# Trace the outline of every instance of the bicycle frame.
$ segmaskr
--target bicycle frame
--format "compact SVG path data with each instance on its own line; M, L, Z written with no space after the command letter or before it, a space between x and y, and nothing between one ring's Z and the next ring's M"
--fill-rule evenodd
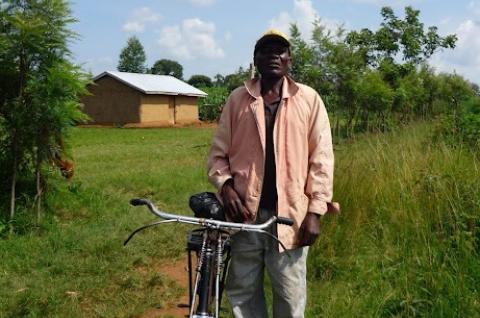
M153 203L146 199L133 199L129 202L135 206L142 205L146 205L152 213L165 220L150 223L135 230L130 235L124 243L125 246L135 234L142 230L152 226L175 222L202 226L197 231L202 233L202 241L201 246L197 252L197 261L195 283L192 290L191 282L192 278L191 254L189 250L189 290L190 294L189 305L189 318L219 318L221 296L223 289L223 285L228 265L229 255L229 250L224 262L224 252L226 244L228 244L230 236L229 230L257 232L265 234L274 239L285 249L282 243L274 235L264 230L276 223L290 225L294 224L291 220L284 218L273 216L265 222L261 224L246 224L177 215L158 210ZM211 311L211 292L212 278L214 278L214 312Z

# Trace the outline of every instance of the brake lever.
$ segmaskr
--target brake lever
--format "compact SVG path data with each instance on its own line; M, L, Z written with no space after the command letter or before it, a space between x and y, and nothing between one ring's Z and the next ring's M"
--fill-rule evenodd
M143 230L154 226L166 223L176 222L176 220L163 220L161 221L157 221L143 226L133 231L125 241L123 245L126 246L128 242L132 239L134 235Z

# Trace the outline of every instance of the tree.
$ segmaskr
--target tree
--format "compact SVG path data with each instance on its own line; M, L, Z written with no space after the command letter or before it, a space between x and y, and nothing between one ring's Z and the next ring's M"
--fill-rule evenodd
M470 83L461 76L457 74L439 74L440 82L441 82L439 94L443 100L447 102L449 112L457 113L460 105L475 96L475 92L472 88Z
M215 87L217 87L224 86L225 82L225 78L224 76L220 74L216 74L214 77L214 81L213 83Z
M120 54L119 65L118 63L117 69L122 72L141 73L145 73L146 69L145 62L146 64L146 57L144 49L141 43L137 37L133 36L128 39L126 47L123 48Z
M338 27L334 35L324 26L317 22L314 26L312 38L316 56L321 72L319 78L314 86L325 97L327 108L335 113L336 121L335 126L335 131L339 131L340 124L339 120L341 115L346 116L346 130L347 136L352 136L355 119L361 114L356 94L355 86L358 80L366 71L368 66L364 57L364 52L349 44L346 40L345 30L342 26Z
M425 30L424 24L419 21L420 11L408 6L405 9L405 17L403 20L398 18L390 7L383 7L381 13L383 20L381 27L375 34L376 46L376 50L384 57L391 59L395 58L396 54L401 52L404 61L418 64L427 59L438 50L442 48L454 48L457 39L456 35L448 35L442 38L438 33L438 27L432 26Z
M212 81L211 81L210 77L209 77L205 75L192 75L188 81L189 84L195 87L212 87L213 85Z
M223 82L229 92L233 91L233 90L242 85L243 85L244 82L250 78L250 72L242 67L239 67L239 68L235 73L229 74L225 76Z
M162 59L157 61L156 61L150 71L151 74L164 75L170 75L175 77L179 79L183 79L183 68L181 64L175 61L167 59Z
M375 47L375 35L370 29L364 28L358 32L356 31L351 31L346 35L345 42L354 47L358 53L362 58L365 65L376 66L376 61L374 53Z
M291 76L297 81L304 83L309 83L312 85L315 80L321 77L321 72L319 68L317 63L315 54L314 49L310 46L302 39L301 34L296 24L292 24L290 28L291 55L294 57L293 60L292 67L290 71Z
M368 131L372 128L370 124L372 119L377 120L375 128L383 131L386 127L386 121L388 113L391 109L394 97L394 92L382 78L378 71L370 70L357 80L354 86L355 88L356 98L361 111L361 124L366 131ZM374 116L377 118L372 118Z
M80 109L79 96L85 93L86 78L79 68L70 62L71 58L68 43L77 35L67 28L74 21L66 0L30 0L18 1L12 0L2 2L0 9L0 77L8 79L8 83L2 80L0 86L0 130L4 130L0 139L0 162L7 177L0 180L0 189L10 188L10 219L14 218L16 209L17 181L21 178L28 185L35 184L37 212L40 217L41 199L44 193L46 180L46 164L54 155L63 156L65 137L70 129L76 122L86 118ZM27 196L30 191L22 189L20 195Z
M424 98L425 101L422 106L421 115L423 119L427 119L429 115L430 116L435 115L436 111L437 111L434 107L435 102L439 97L440 85L440 81L439 77L435 75L434 69L427 64L425 62L421 67L421 68L418 74L423 85L425 97Z
M392 113L399 115L402 120L409 120L414 116L420 115L424 118L432 111L438 85L435 80L433 72L424 68L431 55L443 48L455 48L456 35L439 36L437 27L432 26L425 29L424 25L420 20L420 11L409 7L405 7L405 15L403 19L396 16L392 8L383 6L381 13L383 20L378 30L374 32L367 29L359 31L351 31L346 37L345 42L351 50L363 60L365 66L376 70L394 92L394 100L392 106ZM334 70L342 74L349 71L351 67L341 68L350 59L343 57L333 62ZM365 98L354 94L346 100L342 97L348 96L349 89L347 84L346 89L340 92L338 96L343 105L345 101L360 101ZM360 83L363 85L376 83L379 88L381 83L370 74L367 79L371 82ZM419 74L417 70L423 67L424 69ZM352 117L349 114L348 124Z

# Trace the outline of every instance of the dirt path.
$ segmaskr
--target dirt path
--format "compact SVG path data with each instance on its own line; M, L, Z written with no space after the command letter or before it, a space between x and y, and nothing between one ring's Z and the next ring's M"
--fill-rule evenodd
M166 308L153 308L145 312L140 318L150 318L173 317L184 317L188 316L188 269L188 261L186 256L174 262L162 266L161 271L163 273L173 280L181 287L185 290L185 293L178 299L173 303L169 304Z

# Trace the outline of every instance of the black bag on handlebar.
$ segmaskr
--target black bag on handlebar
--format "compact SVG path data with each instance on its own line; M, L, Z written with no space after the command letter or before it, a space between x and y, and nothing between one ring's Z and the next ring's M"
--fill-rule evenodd
M223 207L220 202L217 198L215 194L211 192L204 192L192 195L189 200L189 205L193 212L196 217L203 218L225 221L225 215Z

